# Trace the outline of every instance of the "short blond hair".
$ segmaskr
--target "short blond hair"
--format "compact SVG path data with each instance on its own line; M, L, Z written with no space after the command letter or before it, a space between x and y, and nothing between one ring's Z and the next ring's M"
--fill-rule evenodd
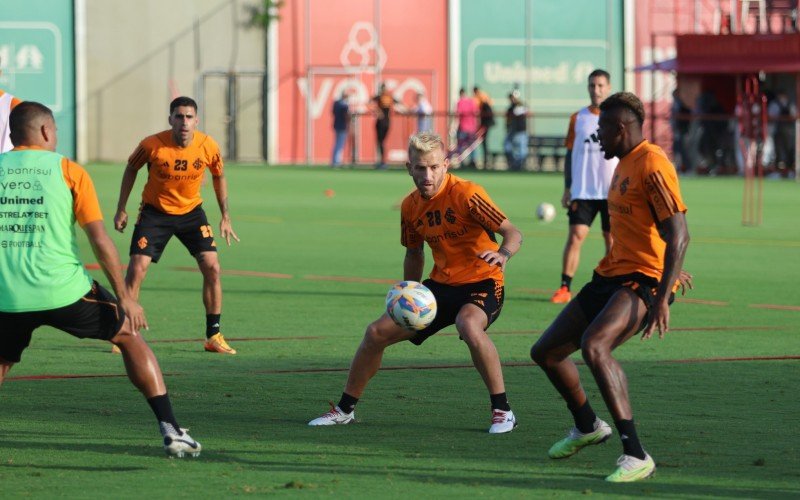
M410 137L408 147L408 156L409 160L422 154L428 153L439 148L444 152L446 149L443 141L440 135L432 132L422 132L413 135Z

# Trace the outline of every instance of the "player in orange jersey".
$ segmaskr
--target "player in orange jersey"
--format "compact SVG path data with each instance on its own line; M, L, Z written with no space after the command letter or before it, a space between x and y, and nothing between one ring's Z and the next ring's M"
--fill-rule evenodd
M634 94L624 92L611 95L600 106L598 137L606 159L620 158L609 189L608 199L613 243L610 250L595 269L593 278L563 310L532 348L531 357L545 372L565 401L574 418L575 426L566 437L550 448L550 458L566 458L586 446L606 441L612 433L611 427L596 416L581 385L577 368L569 356L579 349L591 371L620 434L624 450L616 470L605 479L614 482L636 481L651 476L655 469L655 462L644 450L637 436L629 400L625 373L611 352L643 329L643 341L657 331L662 338L668 329L670 316L669 309L677 286L687 283L681 269L689 240L685 215L686 209L680 192L676 171L662 150L643 138L642 130L645 114L641 101ZM692 277L687 274L689 287Z
M468 346L474 363L490 393L492 416L491 433L505 433L514 429L516 420L507 400L499 356L485 329L498 318L502 308L504 295L504 272L507 261L521 248L522 234L492 201L481 186L448 173L447 151L440 136L430 133L421 133L410 137L407 168L417 189L404 199L401 208L401 243L406 249L403 270L404 280L421 281L424 267L423 243L430 245L434 261L431 277L423 282L433 293L437 301L437 316L430 326L418 332L409 331L396 325L386 313L369 325L352 362L344 391L338 405L322 416L309 422L311 426L345 424L355 421L354 409L368 382L378 372L384 351L388 346L407 340L418 346L442 328L455 324L460 337ZM501 244L496 243L495 232L504 239Z
M138 172L144 165L148 165L148 179L143 191L139 214L132 237L126 283L133 297L138 300L140 287L151 262L157 262L170 238L175 235L196 259L203 277L202 294L206 312L206 334L205 351L236 355L235 350L229 346L220 332L222 293L220 278L220 267L212 230L201 204L200 189L206 167L211 171L214 189L221 212L220 234L230 246L231 239L240 241L232 227L228 206L227 184L223 171L223 164L218 146L212 138L196 129L198 122L196 101L187 97L177 97L170 105L169 122L172 128L143 139L129 158L122 180L117 210L114 220L116 229L122 232L128 224L126 205Z

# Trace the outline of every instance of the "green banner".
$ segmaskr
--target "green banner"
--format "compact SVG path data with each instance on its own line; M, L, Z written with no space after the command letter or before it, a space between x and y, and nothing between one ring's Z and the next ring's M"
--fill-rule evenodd
M507 0L489 3L483 0L460 0L460 85L470 90L477 85L494 99L494 110L502 114L508 106L508 95L514 88L518 89L525 104L535 116L529 122L529 132L538 135L566 135L569 115L589 104L587 77L592 70L600 67L612 74L612 89L621 90L623 81L623 47L622 0ZM496 131L489 137L492 149L499 150L503 134Z
M67 0L5 0L2 5L3 13L0 24L0 88L21 99L41 102L53 110L58 125L58 153L75 158L75 75L73 1Z

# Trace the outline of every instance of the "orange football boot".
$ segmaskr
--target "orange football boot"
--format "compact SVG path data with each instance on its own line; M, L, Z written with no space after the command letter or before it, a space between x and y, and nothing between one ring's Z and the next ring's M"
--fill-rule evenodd
M571 299L571 293L569 289L565 286L561 286L553 295L551 298L551 303L568 303Z

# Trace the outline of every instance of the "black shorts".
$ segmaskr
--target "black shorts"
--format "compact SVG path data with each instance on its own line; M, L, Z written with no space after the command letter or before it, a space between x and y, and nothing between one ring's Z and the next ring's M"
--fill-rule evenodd
M109 340L116 336L122 327L125 317L123 310L119 307L115 296L94 281L91 290L83 297L71 305L49 310L28 312L0 312L0 322L3 326L0 332L0 359L15 363L20 361L23 350L28 347L34 330L45 325L59 329L79 338L87 338Z
M571 201L568 211L569 225L582 225L591 226L598 212L601 218L601 224L602 230L606 232L610 231L610 223L607 200L587 200L577 199Z
M166 245L174 234L187 249L191 255L196 257L201 252L217 252L212 230L202 206L197 207L188 213L181 215L166 214L147 204L142 204L132 237L129 255L137 254L151 257L154 264L158 262Z
M603 277L595 272L590 282L585 285L577 295L576 299L584 314L588 323L592 322L600 313L614 294L622 288L630 288L644 303L648 312L651 310L656 296L659 283L655 278L639 273L635 273L613 277ZM642 329L646 326L647 316L638 329ZM669 297L669 305L674 301L674 292Z
M487 328L499 317L504 301L504 287L494 280L489 279L474 283L454 286L442 284L429 279L422 283L431 290L437 300L437 310L435 319L428 327L420 331L409 340L416 345L420 345L428 338L447 326L453 325L460 310L465 304L474 304L484 311L488 319Z

